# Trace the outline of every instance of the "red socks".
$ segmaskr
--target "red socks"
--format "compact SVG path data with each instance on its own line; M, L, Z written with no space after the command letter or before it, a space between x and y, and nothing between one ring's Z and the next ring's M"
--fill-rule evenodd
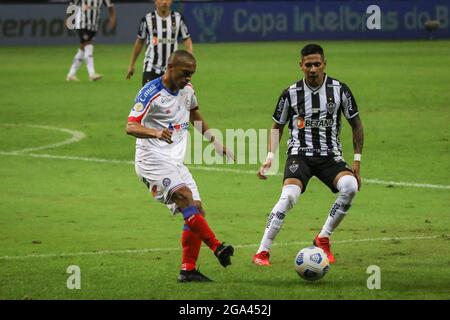
M182 270L190 271L195 269L196 263L199 253L201 245L201 239L196 235L185 225L185 227L183 230L182 237L181 241L183 250L182 253Z
M221 243L216 239L215 235L210 228L204 217L200 214L195 214L186 219L185 223L190 229L193 232L214 252Z
M186 270L189 271L195 269L195 267L202 241L214 252L221 243L216 238L205 219L200 213L197 207L191 206L181 210L185 221L185 225L183 229L182 240L183 253L182 256L182 270Z

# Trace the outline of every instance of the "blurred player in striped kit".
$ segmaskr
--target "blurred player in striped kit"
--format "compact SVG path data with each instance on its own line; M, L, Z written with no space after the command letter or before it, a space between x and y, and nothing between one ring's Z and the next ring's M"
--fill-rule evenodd
M178 38L182 37L184 49L193 54L193 44L186 24L182 15L175 11L171 11L172 0L155 0L156 10L149 13L142 18L140 22L136 40L134 45L130 63L128 69L126 79L131 79L135 71L135 63L145 43L146 47L142 84L142 85L161 76L165 72L169 56L178 48Z
M75 23L76 29L80 39L80 46L74 58L69 72L66 78L67 81L79 81L76 74L80 66L85 61L89 75L89 79L92 81L96 81L101 79L103 76L95 72L94 63L94 49L93 42L96 32L98 31L100 18L101 9L104 3L108 7L109 15L109 28L114 29L116 22L115 8L111 0L75 0L71 3L77 6Z

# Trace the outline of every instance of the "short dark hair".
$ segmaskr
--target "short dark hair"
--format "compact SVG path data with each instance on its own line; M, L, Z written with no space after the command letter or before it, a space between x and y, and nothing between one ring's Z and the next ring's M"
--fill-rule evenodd
M172 64L176 64L182 62L180 61L187 62L191 62L196 63L196 59L195 58L192 54L185 50L178 50L176 51L175 51L170 55L168 63Z
M304 57L313 54L319 54L323 57L324 57L324 53L323 49L320 45L314 44L309 44L302 48L301 52L301 56Z

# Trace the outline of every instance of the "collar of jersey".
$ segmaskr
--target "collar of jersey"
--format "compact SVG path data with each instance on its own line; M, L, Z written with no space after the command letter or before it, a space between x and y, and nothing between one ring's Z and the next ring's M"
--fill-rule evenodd
M323 87L327 80L327 75L325 72L324 77L324 79L322 84L318 87L315 90L310 87L306 82L305 78L303 78L304 85L308 87L312 92L313 93L317 92L318 91Z
M155 12L155 13L160 19L165 20L169 17L170 17L172 12L173 11L169 10L169 13L167 17L161 17L158 13L156 9Z
M162 76L160 81L161 85L161 86L165 91L174 96L177 96L179 92L179 90L178 90L174 92L173 92L169 89L166 87L165 86L162 80Z

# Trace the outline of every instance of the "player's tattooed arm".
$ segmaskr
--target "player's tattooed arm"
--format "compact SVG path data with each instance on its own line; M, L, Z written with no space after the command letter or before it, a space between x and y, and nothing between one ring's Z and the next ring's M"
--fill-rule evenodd
M270 135L268 139L268 153L267 157L265 161L258 170L257 175L260 179L265 180L267 179L267 174L266 174L271 167L274 154L278 147L282 137L284 125L280 124L274 121L270 131Z
M352 128L353 138L353 142L354 154L358 154L361 155L362 153L364 142L364 132L362 123L358 114L352 118L348 120L349 123ZM358 182L358 189L360 189L362 183L360 173L360 160L354 160L352 167L353 172Z
M362 154L363 147L364 141L364 135L363 126L360 118L358 114L352 118L348 120L352 128L353 136L353 143L354 153L357 154Z

